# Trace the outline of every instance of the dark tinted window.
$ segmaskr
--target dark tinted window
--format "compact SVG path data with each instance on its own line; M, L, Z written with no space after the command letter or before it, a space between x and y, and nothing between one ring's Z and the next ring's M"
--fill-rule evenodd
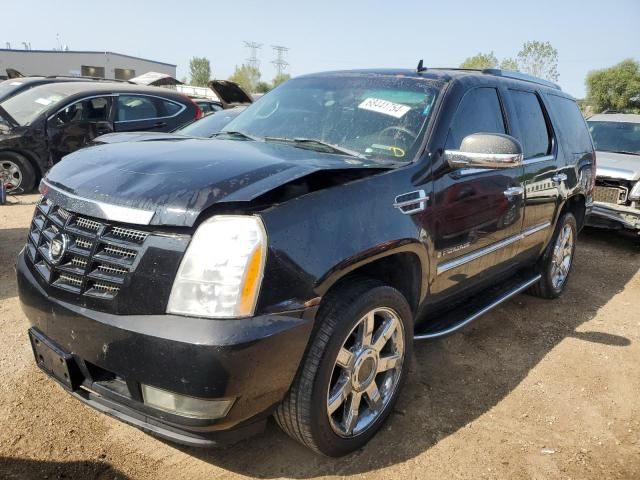
M449 132L447 143L447 148L451 149L455 149L459 148L464 138L469 135L475 133L505 133L505 126L499 100L496 89L492 88L477 88L468 92L463 98L457 110Z
M512 90L511 97L514 104L518 119L520 134L525 156L525 158L532 158L547 155L550 151L550 136L540 102L536 94L522 91Z
M567 98L547 93L546 97L550 106L551 112L554 118L554 125L559 134L566 149L568 149L568 153L584 153L593 151L590 136L583 117L578 106L575 101Z
M122 95L118 97L118 121L125 121L143 120L157 118L160 116L157 111L156 106L152 98L139 96Z
M164 100L162 102L166 116L172 116L177 114L183 107L183 106L174 102Z

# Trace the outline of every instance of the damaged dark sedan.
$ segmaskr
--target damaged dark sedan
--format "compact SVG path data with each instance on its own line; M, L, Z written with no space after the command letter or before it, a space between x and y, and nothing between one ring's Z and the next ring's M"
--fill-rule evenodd
M17 267L20 300L31 325L29 336L37 364L79 400L159 437L186 444L204 446L224 444L260 431L272 414L285 432L312 450L333 457L361 448L377 432L391 412L407 375L413 342L451 334L526 288L542 298L560 297L568 281L578 233L590 208L594 174L593 146L575 100L547 81L506 72L426 69L420 65L417 70L348 71L311 75L287 81L234 118L214 140L182 137L98 145L71 154L51 169L40 185L42 196ZM577 141L567 134L580 132Z

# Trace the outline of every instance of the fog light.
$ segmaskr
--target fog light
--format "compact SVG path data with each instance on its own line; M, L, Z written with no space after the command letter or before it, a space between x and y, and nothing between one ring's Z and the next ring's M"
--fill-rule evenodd
M168 412L187 417L203 419L217 419L226 416L232 405L234 400L230 399L205 399L182 395L142 384L142 392L144 403L152 407Z

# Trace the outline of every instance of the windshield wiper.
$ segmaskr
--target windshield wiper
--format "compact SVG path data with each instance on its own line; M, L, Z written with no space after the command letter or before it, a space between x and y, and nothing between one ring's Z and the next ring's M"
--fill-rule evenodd
M222 135L226 135L238 137L248 140L257 141L260 139L258 138L240 131L221 131L211 135L211 138L216 137Z
M263 137L265 141L269 141L290 143L301 148L312 147L320 147L327 153L346 155L357 158L366 159L366 156L358 152L317 139L307 138L267 137Z

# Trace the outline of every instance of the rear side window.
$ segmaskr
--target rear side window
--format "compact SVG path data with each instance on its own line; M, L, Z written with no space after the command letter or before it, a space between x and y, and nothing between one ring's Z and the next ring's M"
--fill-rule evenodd
M571 99L547 93L546 95L550 108L555 120L555 126L559 133L565 147L569 153L577 154L591 152L592 148L591 139L585 123L584 119L576 102Z
M498 95L496 89L483 87L474 89L466 93L459 105L452 123L450 129L446 144L446 148L451 149L458 149L466 136L476 133L505 133L505 125Z
M122 95L118 97L118 121L132 121L158 118L159 116L156 106L152 98L140 96Z
M534 93L515 90L510 90L511 97L517 114L520 134L520 141L523 143L524 155L526 159L544 156L550 153L551 149L550 135L542 108L538 96Z
M164 110L165 115L168 116L173 116L177 114L182 110L183 106L174 102L163 100L162 103Z

